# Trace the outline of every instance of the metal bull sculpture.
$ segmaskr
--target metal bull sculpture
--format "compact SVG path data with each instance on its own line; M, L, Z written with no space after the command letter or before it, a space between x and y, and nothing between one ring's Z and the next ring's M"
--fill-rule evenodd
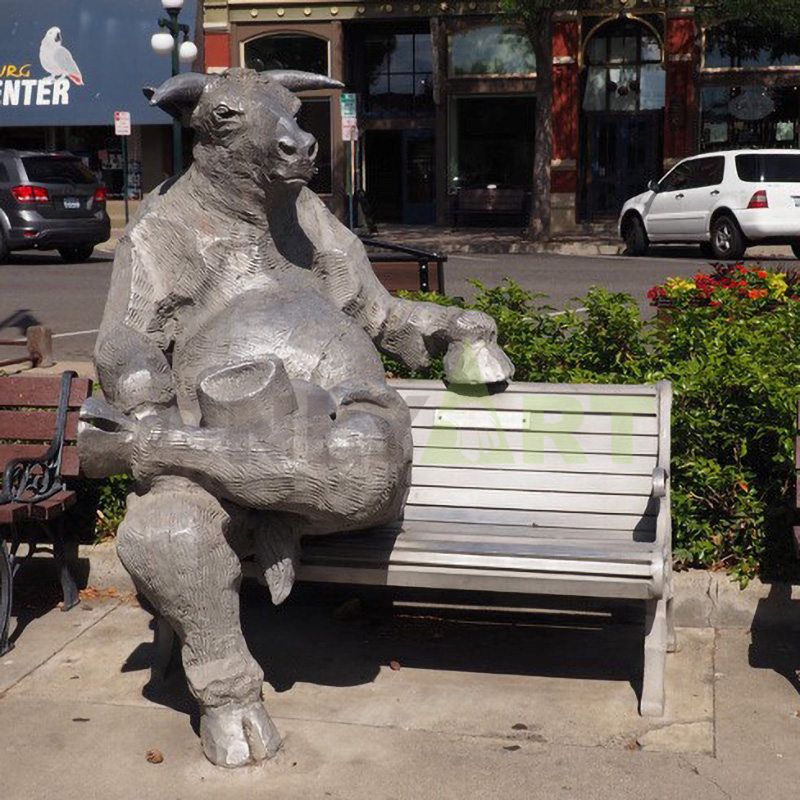
M325 77L301 72L230 70L222 75L183 74L150 91L151 101L176 115L188 115L196 134L193 165L181 177L151 192L117 248L111 287L94 357L105 400L87 401L80 415L79 446L86 473L98 477L129 471L138 481L118 536L118 554L140 590L179 636L186 676L201 709L201 741L207 758L228 768L257 762L275 753L281 741L261 701L263 671L248 651L239 624L240 559L256 557L276 604L291 590L300 537L376 526L400 517L409 485L412 448L408 408L386 383L378 349L417 369L443 351L449 380L459 383L503 382L511 378L514 368L497 345L494 321L480 313L390 297L376 279L360 241L337 221L305 184L312 175L317 142L294 121L300 103L290 91L341 85Z

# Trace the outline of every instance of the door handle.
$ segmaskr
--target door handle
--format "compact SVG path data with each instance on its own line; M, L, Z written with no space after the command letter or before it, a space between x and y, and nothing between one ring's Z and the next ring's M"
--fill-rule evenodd
M682 193L680 193L675 196L677 200L678 199L682 199L684 198L684 194Z
M716 196L720 194L720 191L718 190L714 190L710 192L711 197L712 196Z

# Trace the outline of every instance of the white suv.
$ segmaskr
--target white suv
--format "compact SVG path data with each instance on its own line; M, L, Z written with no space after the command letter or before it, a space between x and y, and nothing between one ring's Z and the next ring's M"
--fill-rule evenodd
M619 232L626 245L626 253L634 256L645 255L650 243L669 243L688 242L699 243L704 255L722 260L740 259L752 244L789 244L796 257L800 258L800 150L771 150L741 150L717 152L688 158L680 162L659 181L651 181L647 191L628 200L623 206L619 221Z

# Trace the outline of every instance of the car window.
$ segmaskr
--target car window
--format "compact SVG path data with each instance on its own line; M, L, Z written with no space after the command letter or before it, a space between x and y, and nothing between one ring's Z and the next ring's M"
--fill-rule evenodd
M800 154L762 154L754 153L739 155L735 158L737 173L741 180L747 182L753 182L800 183Z
M669 192L689 188L691 180L692 174L691 162L687 161L679 164L669 173L662 180L659 185L662 192Z
M90 184L97 182L94 175L78 158L57 156L27 156L22 158L23 165L29 181L33 182L46 183Z
M0 162L0 182L9 182L9 174L7 169L4 163Z
M725 160L724 156L712 156L691 161L692 173L690 188L698 188L717 185L721 183L724 176Z

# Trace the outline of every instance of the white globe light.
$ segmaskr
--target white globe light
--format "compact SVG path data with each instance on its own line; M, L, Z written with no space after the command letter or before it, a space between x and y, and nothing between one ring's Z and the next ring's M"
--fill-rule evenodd
M183 6L185 0L162 0L162 6L165 10L174 9L180 10Z
M179 58L182 62L189 63L195 60L198 54L198 48L192 41L183 41L179 48Z
M151 40L151 48L157 53L162 55L170 53L174 46L174 41L172 35L166 32L159 32L152 35Z

